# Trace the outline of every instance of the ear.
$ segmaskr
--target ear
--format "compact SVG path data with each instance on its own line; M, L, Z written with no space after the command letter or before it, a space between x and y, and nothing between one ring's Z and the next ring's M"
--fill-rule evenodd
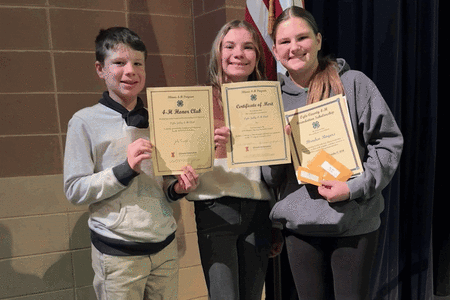
M98 61L96 61L95 64L95 68L97 73L99 77L103 79L103 67L102 63L101 63Z
M318 32L316 38L318 44L319 50L318 48L319 52L321 50L322 42L322 35L319 33Z

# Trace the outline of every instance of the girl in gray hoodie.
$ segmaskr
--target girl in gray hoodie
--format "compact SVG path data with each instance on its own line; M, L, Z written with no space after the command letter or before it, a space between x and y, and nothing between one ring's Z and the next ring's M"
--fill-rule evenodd
M370 273L377 245L380 214L384 208L384 201L381 192L390 181L395 172L399 162L403 145L402 135L389 108L374 83L361 72L351 70L342 58L335 61L320 57L319 52L322 45L322 37L313 16L303 9L295 6L284 11L275 21L272 37L274 41L273 51L276 58L287 70L286 75L280 74L281 87L285 112L340 94L346 95L355 141L364 170L362 174L345 182L335 181L326 181L319 187L308 184L298 184L293 164L263 167L264 179L269 185L278 189L280 201L271 210L271 220L281 222L285 228L286 243L290 264L300 299L367 299L369 293ZM337 230L337 226L330 226L327 215L335 212L345 216L348 221L346 225ZM304 222L312 217L316 222Z

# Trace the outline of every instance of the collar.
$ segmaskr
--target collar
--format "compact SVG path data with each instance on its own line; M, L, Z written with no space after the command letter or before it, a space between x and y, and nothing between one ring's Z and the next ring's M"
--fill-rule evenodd
M297 96L304 93L307 93L308 89L309 88L301 88L293 82L288 73L287 70L285 74L278 73L281 87L281 90L285 93L295 96Z
M102 98L98 102L120 113L125 120L128 126L133 126L139 128L148 128L149 125L148 120L148 112L145 108L142 100L138 96L137 103L133 110L129 111L124 107L120 104L112 99L107 91L105 91Z

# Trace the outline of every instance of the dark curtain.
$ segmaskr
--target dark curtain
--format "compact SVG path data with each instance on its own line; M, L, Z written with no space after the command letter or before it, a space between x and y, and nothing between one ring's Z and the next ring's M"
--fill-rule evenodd
M375 82L395 116L404 136L405 142L400 166L390 185L384 191L386 206L383 214L377 265L373 270L372 299L433 299L433 251L432 232L435 239L435 263L443 270L435 271L434 283L439 282L437 289L444 294L448 292L448 258L450 253L445 250L450 229L450 220L443 211L442 201L449 197L440 196L440 203L434 202L439 180L435 175L437 169L446 164L442 154L437 161L438 145L437 137L438 103L438 38L439 0L360 0L356 1L346 0L306 0L306 9L312 12L323 31L323 51L338 57L345 58L353 69L361 70ZM433 222L445 226L446 230L433 230ZM445 101L441 94L441 102Z
M438 130L438 135L440 138L437 142L437 156L436 174L434 192L436 196L434 203L433 218L433 251L434 277L434 289L435 295L442 296L448 296L445 298L450 299L450 217L449 213L450 211L446 195L446 190L448 183L446 174L450 168L450 161L444 156L449 154L444 150L444 146L448 146L448 142L445 141L448 126L444 122L448 120L449 102L444 98L443 89L448 82L449 74L445 74L450 66L450 62L449 55L444 51L444 47L448 48L448 43L442 38L438 46L439 66L439 76L438 81L439 89L438 95L440 99L438 113L438 119L439 123ZM440 29L439 36L443 37L444 32L442 24L448 23L443 20L448 17L448 4L441 3L439 10L439 19ZM442 8L445 4L445 10Z

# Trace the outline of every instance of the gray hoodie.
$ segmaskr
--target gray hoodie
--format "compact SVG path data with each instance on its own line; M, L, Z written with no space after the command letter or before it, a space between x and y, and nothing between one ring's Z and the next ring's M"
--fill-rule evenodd
M399 162L403 146L403 137L390 110L373 81L361 72L351 70L343 59L338 59L339 73L344 87L356 143L363 166L364 172L357 177L350 179L347 183L350 190L350 199L340 203L329 204L318 192L316 186L308 184L299 184L296 178L293 164L262 167L264 179L269 186L279 189L279 201L273 208L271 214L272 220L276 221L284 218L300 220L312 219L316 220L308 225L296 226L295 222L283 222L285 227L300 234L318 236L350 236L368 233L378 229L380 222L380 214L384 208L384 200L381 193L390 181L395 172ZM299 87L287 76L279 74L285 112L306 105L307 91ZM340 214L347 216L349 220L345 229L339 232L334 230L332 226L327 226L327 216L318 216L319 212L316 208L327 205ZM318 219L323 220L323 224L316 224Z

